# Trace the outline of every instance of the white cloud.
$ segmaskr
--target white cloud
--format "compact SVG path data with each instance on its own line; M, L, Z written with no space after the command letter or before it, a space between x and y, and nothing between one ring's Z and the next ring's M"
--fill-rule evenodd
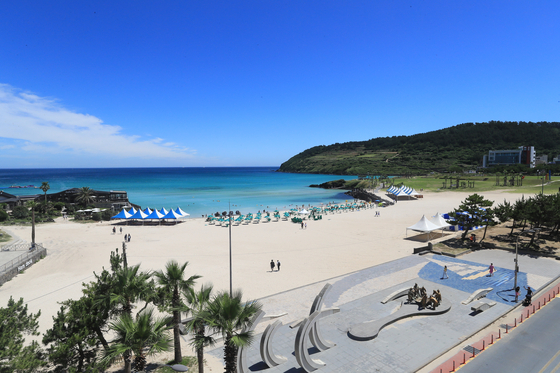
M149 159L180 159L193 158L194 151L158 137L145 140L138 136L128 136L122 133L122 127L104 124L102 120L92 115L73 112L59 105L56 100L37 96L28 92L23 92L5 84L0 84L0 137L23 141L22 149L27 152L48 153L70 152L72 154L115 156L121 158L129 157ZM0 149L6 149L13 148L13 144L0 147Z

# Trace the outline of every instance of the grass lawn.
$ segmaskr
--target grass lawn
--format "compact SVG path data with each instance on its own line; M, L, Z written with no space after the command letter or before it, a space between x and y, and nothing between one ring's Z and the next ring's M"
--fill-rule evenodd
M432 192L447 191L453 191L479 193L486 191L499 191L515 193L524 193L528 195L539 194L543 189L545 194L559 193L560 183L560 177L555 180L543 182L542 178L537 176L526 176L522 182L523 186L503 186L503 177L499 178L500 185L496 186L496 177L492 175L488 176L476 176L460 175L460 182L474 182L474 187L469 187L449 188L450 182L448 178L447 183L447 188L443 190L443 183L445 180L443 176L429 177L420 176L411 178L394 178L396 184L403 182L406 186L414 188L419 192L421 189ZM456 183L454 178L453 183Z

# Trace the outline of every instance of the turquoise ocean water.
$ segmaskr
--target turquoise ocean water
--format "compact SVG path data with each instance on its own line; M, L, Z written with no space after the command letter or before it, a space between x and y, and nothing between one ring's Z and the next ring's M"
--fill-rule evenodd
M228 210L228 201L231 205L231 211L239 210L243 213L254 212L265 209L287 209L294 205L310 204L317 206L326 202L341 202L350 198L339 191L309 188L309 184L319 184L330 180L356 178L349 176L306 174L296 174L273 172L279 167L234 167L230 168L121 168L99 169L0 169L0 190L17 195L43 194L40 189L24 188L20 189L6 188L12 185L31 185L40 186L43 181L48 181L51 188L47 193L53 193L72 188L88 187L98 190L126 190L130 201L143 207L158 208L165 207L166 209L180 207L194 217Z

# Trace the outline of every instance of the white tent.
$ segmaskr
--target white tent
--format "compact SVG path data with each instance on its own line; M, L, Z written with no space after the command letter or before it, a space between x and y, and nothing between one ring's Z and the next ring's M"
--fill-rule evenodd
M406 228L408 234L408 230L412 230L418 232L427 233L428 239L429 241L430 239L430 233L436 230L442 229L442 227L438 225L437 225L430 221L423 215L419 222L418 222L412 226Z
M437 213L436 214L436 215L429 220L431 222L435 224L436 225L440 226L441 229L444 229L450 226L451 226L442 216L441 214Z

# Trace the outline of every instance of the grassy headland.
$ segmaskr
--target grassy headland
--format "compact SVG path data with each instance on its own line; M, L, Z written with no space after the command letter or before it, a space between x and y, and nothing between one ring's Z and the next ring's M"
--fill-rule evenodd
M489 150L506 149L516 149L520 146L534 146L538 155L548 155L550 160L560 153L560 122L499 122L493 121L486 123L466 123L436 131L408 136L395 136L354 142L338 143L329 146L321 145L310 148L294 156L282 164L279 171L284 172L360 175L419 175L434 172L458 172L475 169L482 164L482 158Z

